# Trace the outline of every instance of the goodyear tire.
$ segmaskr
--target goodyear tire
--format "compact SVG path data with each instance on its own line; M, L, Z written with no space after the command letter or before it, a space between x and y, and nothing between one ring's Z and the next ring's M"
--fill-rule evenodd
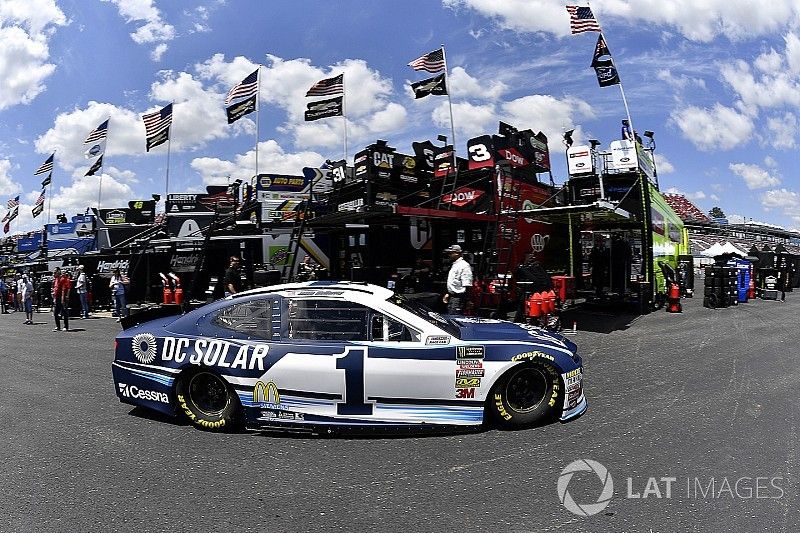
M563 404L563 389L558 371L549 364L539 363L526 363L512 368L503 375L493 388L489 397L487 407L492 414L496 424L503 428L518 428L547 423L556 418Z
M201 429L215 431L234 430L238 424L240 405L237 397L225 380L215 373L202 369L183 376L179 381L176 387L177 406L193 425Z

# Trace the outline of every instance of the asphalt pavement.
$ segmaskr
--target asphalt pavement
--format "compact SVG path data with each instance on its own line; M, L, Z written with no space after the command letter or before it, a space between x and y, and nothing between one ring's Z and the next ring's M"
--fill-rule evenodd
M114 336L120 326L108 317L72 322L72 332L52 332L52 316L37 313L35 326L22 325L23 314L0 315L0 488L0 531L348 531L467 531L790 532L800 531L798 440L800 380L798 320L800 293L788 293L786 302L757 301L722 310L703 309L699 298L684 301L683 314L653 313L630 321L618 316L598 321L614 327L574 334L584 359L588 412L573 422L520 431L486 431L468 434L391 438L357 438L208 433L122 404L116 400L111 376Z

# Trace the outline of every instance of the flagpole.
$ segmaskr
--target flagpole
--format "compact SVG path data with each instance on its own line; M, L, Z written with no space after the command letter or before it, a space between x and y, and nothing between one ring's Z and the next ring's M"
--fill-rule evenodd
M618 76L620 80L618 84L625 109L626 115L635 146L636 141L634 124L632 120L628 104L623 87L622 80L622 76ZM608 49L610 54L610 47L603 31L596 13L592 9L592 14L597 22L601 29L600 33ZM591 7L589 1L587 0L587 7ZM619 68L617 68L617 72L619 72Z
M167 165L166 169L165 192L165 213L166 211L166 203L169 192L169 176L170 164L171 142L171 120L167 130L168 140ZM174 106L174 102L170 103Z
M259 167L258 162L258 149L260 133L260 74L262 66L259 63L258 68L256 98L256 121L255 144L255 180L258 180L258 171ZM255 182L251 182L251 185L255 185Z
M102 181L102 164L99 169L100 171L99 179L98 200L97 208L98 212L97 215L99 219L100 214L99 212L101 208ZM104 145L100 158L104 157L108 142L108 130L110 126L110 114L107 120L108 123L106 127L105 147ZM102 162L105 163L105 161Z
M348 151L347 134L347 129L346 106L346 92L345 88L344 75L342 77L342 111L344 131L344 151L345 169L347 164Z
M49 225L51 222L51 215L52 193L52 180L53 182L52 174L55 167L55 156L56 150L53 154L53 169L50 173L50 178L48 200L48 207L47 224Z
M447 92L451 125L451 137L453 149L453 159L454 169L457 165L456 152L456 142L454 128L452 102L449 85L445 48L444 44L441 44L443 62L444 64L445 88Z

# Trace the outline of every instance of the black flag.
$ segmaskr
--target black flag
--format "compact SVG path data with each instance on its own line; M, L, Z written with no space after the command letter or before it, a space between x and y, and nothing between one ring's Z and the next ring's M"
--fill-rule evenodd
M428 140L421 142L412 142L412 147L415 153L415 157L417 168L424 170L432 171L434 168L434 159L437 148L430 140Z
M448 94L445 81L445 73L440 74L440 75L411 84L411 87L415 95L415 100L430 95L446 95Z
M227 118L228 124L231 124L246 115L252 113L256 110L256 103L257 95L254 95L249 98L226 108Z
M90 176L94 175L101 169L103 162L103 156L100 156L89 169L86 173L85 176Z
M516 127L512 126L509 124L499 120L498 134L504 136L509 137L518 131Z
M620 80L616 68L610 58L606 60L599 60L594 62L593 67L596 72L598 82L600 87L605 87L620 84Z
M305 113L305 121L311 121L334 116L343 116L343 97L339 96L339 97L312 102L307 104L307 110Z
M602 34L600 34L597 41L592 63L594 67L601 57L606 56L611 56L610 52L605 42Z

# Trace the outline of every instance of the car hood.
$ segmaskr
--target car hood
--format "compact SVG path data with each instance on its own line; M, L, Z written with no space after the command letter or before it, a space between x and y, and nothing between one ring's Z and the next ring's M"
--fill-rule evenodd
M526 342L548 343L561 348L566 348L576 354L577 346L573 342L561 335L534 326L493 319L489 319L470 317L460 317L448 316L461 330L461 340L474 341L501 340Z

